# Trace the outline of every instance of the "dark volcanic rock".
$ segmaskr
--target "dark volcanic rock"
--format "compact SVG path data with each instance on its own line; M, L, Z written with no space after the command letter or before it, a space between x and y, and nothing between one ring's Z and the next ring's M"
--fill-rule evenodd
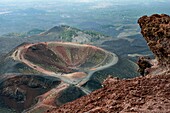
M147 42L148 45L151 50L154 54L158 62L158 66L163 68L167 71L165 72L170 74L170 16L165 14L157 15L159 14L155 14L151 16L150 17L146 16L141 17L138 21L139 24L141 28L141 32Z

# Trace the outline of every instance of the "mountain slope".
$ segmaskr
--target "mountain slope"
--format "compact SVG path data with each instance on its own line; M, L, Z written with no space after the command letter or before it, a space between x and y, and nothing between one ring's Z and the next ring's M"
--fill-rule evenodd
M170 111L170 62L169 64L170 58L170 16L165 14L157 15L159 14L155 14L151 16L144 16L139 18L138 22L141 28L141 32L147 42L149 47L154 54L156 58L153 60L149 58L144 57L140 57L138 61L139 71L144 73L143 76L131 79L123 80L116 78L107 78L103 84L104 87L98 90L93 92L89 95L85 96L74 101L66 104L60 107L49 110L46 112L57 113L67 112L72 113L83 113L81 112L90 113L125 113L129 112L142 113L169 113ZM149 64L151 66L146 66Z
M61 113L65 112L74 113L82 113L86 112L95 113L114 113L136 112L139 113L139 112L146 113L166 113L170 112L170 96L169 98L170 92L170 75L165 75L167 76L153 76L139 77L132 79L125 80L121 80L113 78L108 78L104 83L104 88L98 89L100 90L95 91L89 95L85 96L74 101L66 104L58 108L52 109L54 110L49 110L50 113Z

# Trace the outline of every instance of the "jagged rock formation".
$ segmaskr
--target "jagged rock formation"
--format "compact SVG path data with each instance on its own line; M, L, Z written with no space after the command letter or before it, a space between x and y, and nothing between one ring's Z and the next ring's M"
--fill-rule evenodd
M147 68L151 68L151 66L153 66L150 62L150 58L148 57L139 57L137 63L139 67L138 72L143 76L148 74L149 72L148 73Z
M158 70L157 69L159 68L162 74L170 74L170 16L165 14L157 15L159 14L155 14L151 16L150 17L146 16L141 17L138 21L139 24L141 28L141 32L147 42L148 45L150 49L154 54L158 63L156 68L157 72L152 74L159 74Z

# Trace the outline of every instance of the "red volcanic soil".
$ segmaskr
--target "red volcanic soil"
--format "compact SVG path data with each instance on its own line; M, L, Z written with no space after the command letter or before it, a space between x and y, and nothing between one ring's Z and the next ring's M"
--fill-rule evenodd
M170 78L169 74L164 76L152 76L140 77L129 80L121 80L114 78L109 78L104 82L104 86L103 88L93 92L91 94L78 99L77 100L66 104L58 108L52 110L48 112L53 113L85 113L83 112L92 113L123 113L127 112L148 113L169 113L170 111Z
M62 58L56 56L53 52L54 51L49 50L45 44L38 44L33 46L32 46L28 48L27 52L26 52L24 57L28 60L35 63L40 64L46 67L46 68L50 66L48 65L52 66L57 69L58 68L61 70L59 71L68 72L72 72L72 70L70 70L67 68L66 68L63 66L64 62L62 59Z
M43 73L50 75L51 74L47 72L60 73L66 73L66 74L80 71L85 70L90 70L90 69L95 67L96 68L107 65L113 64L117 62L117 58L112 55L112 54L102 49L93 46L70 43L54 42L43 42L45 43L41 43L31 44L24 47L21 47L17 50L16 49L15 55L13 55L14 58L23 62L33 68ZM108 58L113 60L113 56L115 61L111 62L109 60L105 60ZM19 56L17 51L22 51L19 53ZM20 56L19 58L17 57Z

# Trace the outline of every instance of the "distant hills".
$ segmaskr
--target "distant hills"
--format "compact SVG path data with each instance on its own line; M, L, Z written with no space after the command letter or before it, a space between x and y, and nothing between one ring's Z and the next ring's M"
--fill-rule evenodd
M60 25L62 26L56 26L50 29L45 31L46 30L38 29L36 28L31 30L27 32L19 33L10 33L3 35L2 36L2 37L7 38L39 38L40 41L43 41L42 37L43 38L48 38L50 41L50 39L64 41L70 42L87 43L93 42L100 39L109 38L107 37L112 38L110 37L94 31L88 31L82 30L65 25Z
M138 57L136 56L145 55L152 56L152 54L146 45L146 41L142 38L140 34L133 35L116 38L114 37L104 35L95 31L91 31L81 30L70 26L64 25L60 25L62 26L56 26L48 30L43 30L38 28L30 30L31 31L20 33L11 33L3 35L0 39L1 39L0 43L2 46L3 47L0 51L1 54L7 53L12 49L18 45L24 42L31 42L29 43L37 42L54 41L73 42L85 44L92 44L96 46L100 47L115 53L122 57L127 57L134 61Z
M33 8L26 8L28 9L17 10L12 13L19 14L24 14L35 15L47 13L45 12L47 11Z

